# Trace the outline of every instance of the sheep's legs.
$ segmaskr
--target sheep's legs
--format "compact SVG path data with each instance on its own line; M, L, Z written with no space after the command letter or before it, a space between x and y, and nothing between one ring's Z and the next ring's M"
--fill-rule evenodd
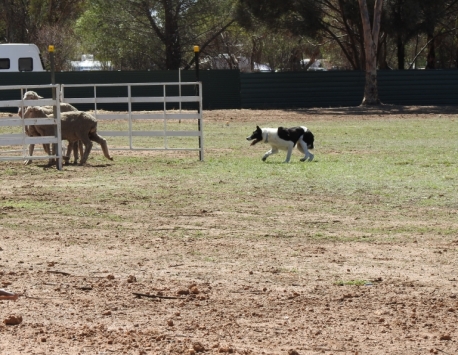
M78 140L73 142L68 142L67 150L66 154L64 158L65 160L65 164L68 165L69 163L70 157L73 151L73 153L74 159L73 164L77 164L79 157L78 152L79 150L80 154L81 158L84 154L82 141Z
M83 144L80 140L73 142L73 147L72 147L74 159L73 164L77 165L79 157L83 157L84 153L84 149ZM67 155L70 157L70 154Z
M112 160L114 159L111 157L110 157L106 140L102 137L97 134L96 132L93 132L89 134L90 141L91 140L98 143L101 147L104 155L107 159Z
M90 132L88 136L82 136L80 141L73 143L69 143L67 154L67 159L69 159L72 149L73 149L75 158L75 162L77 161L78 149L81 153L80 165L84 165L87 161L93 145L92 141L97 142L101 147L104 155L108 160L114 160L109 154L107 143L105 139L94 132ZM84 146L84 152L82 152L83 144ZM75 145L78 144L78 146Z
M29 156L33 156L34 146L36 145L32 144L29 144L28 148L28 152ZM32 160L31 159L27 159L24 161L24 165L28 165L32 163Z
M81 140L80 139L77 143L78 145L78 149L80 154L79 155L81 158L84 154L84 148L83 144ZM74 156L74 164L77 164L78 157L78 153L77 152ZM76 146L74 146L74 149L76 149Z
M84 165L86 162L88 158L90 152L92 148L93 144L89 138L90 137L80 137L82 138L81 140L85 147L84 154L83 154L79 165Z
M63 157L65 164L65 165L69 165L70 156L73 149L74 142L69 142L68 140L67 149L67 150L64 156Z
M81 144L82 146L81 141L74 141L72 145L73 155L74 159L73 164L77 164L79 157L79 147ZM81 153L80 155L82 158L83 154L83 153ZM70 155L69 156L70 158Z
M55 145L47 144L43 144L43 148L48 155L56 155L57 157L58 153L54 150L57 148L57 144ZM57 159L51 158L50 157L48 164L48 166L51 166L57 164ZM52 146L52 150L51 148Z
M43 148L47 155L51 155L50 146L49 144L43 144ZM28 150L29 156L33 156L33 155L35 144L30 144L28 148L29 148ZM26 159L24 162L25 165L28 165L32 163L32 160L30 159ZM50 159L48 163L50 165L54 164L55 163L55 159Z
M41 133L36 129L38 128L32 125L26 125L25 128L25 134L30 137L36 137L41 136ZM30 157L33 156L33 155L35 144L29 144L28 148L28 152ZM50 155L49 145L43 144L43 148L48 155ZM32 163L32 159L26 159L24 162L25 165L28 165ZM20 115L22 118L22 114L20 109ZM51 165L51 161L50 159L50 163Z

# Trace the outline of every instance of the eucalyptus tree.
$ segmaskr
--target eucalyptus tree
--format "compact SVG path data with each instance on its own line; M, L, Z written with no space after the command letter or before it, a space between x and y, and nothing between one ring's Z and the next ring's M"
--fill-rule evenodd
M320 40L331 40L338 44L347 60L354 69L366 70L366 86L363 104L375 104L379 103L376 78L377 58L377 48L379 37L383 0L284 0L280 2L276 0L239 0L240 23L249 28L251 21L247 13L269 25L273 29L288 29L293 35L305 35ZM368 3L374 7L373 13L368 11Z
M109 57L123 69L177 69L190 64L194 60L193 45L199 45L203 51L222 33L234 24L232 8L234 0L92 0L88 9L78 22L77 30L82 38L83 47L92 49L94 53Z
M363 28L358 0L285 0L281 2L273 0L239 0L239 13L243 15L240 23L246 26L250 26L250 18L249 14L267 24L273 30L288 30L291 34L305 36L315 39L315 44L326 48L326 43L332 43L338 46L352 69L363 70L365 66L365 57ZM369 6L373 6L376 0L369 0Z
M84 9L86 0L0 0L0 41L10 43L36 43L44 55L47 51L48 45L54 44L56 48L55 56L56 70L68 69L68 59L72 56L75 51L75 45L76 41L73 34L73 27L76 20L81 14ZM45 67L47 64L47 55L43 56Z
M385 0L385 10L382 22L382 26L385 32L395 45L396 49L397 69L402 70L406 68L406 53L405 49L407 44L421 32L422 25L421 0Z
M85 0L61 0L57 1L49 0L0 0L0 31L1 41L9 43L20 42L27 43L36 41L36 31L46 26L67 26L73 24L73 22L81 13L84 8Z
M34 32L35 28L33 25L31 20L28 15L28 1L12 0L0 0L0 30L1 42L12 43L25 43L30 42L30 34Z
M425 47L427 48L426 69L436 69L436 53L437 41L443 36L455 30L456 30L456 23L458 7L458 0L418 0L420 5L422 20L422 31L427 37L427 43ZM451 22L446 20L451 17Z
M438 47L443 47L451 33L456 32L456 25L458 6L458 0L385 0L386 5L382 22L382 27L387 36L390 43L394 43L396 49L397 69L412 68L417 59L426 57L425 62L427 69L435 69L438 61L436 57L436 52ZM410 63L406 63L406 53L405 48L415 40L413 59ZM422 48L418 47L421 43L425 44Z
M375 2L372 23L371 22L370 16L366 0L359 0L362 21L364 33L364 45L366 57L365 74L366 79L365 84L364 97L361 105L375 105L380 104L378 93L377 72L377 51L379 40L380 26L383 0L376 0Z

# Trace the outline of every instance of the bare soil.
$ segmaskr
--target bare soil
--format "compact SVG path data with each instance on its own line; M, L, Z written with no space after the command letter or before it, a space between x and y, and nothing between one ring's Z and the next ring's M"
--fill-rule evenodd
M312 195L302 209L296 209L273 220L262 219L263 209L274 209L278 201L266 199L258 209L241 208L237 212L221 209L218 199L203 209L193 202L179 213L166 205L152 204L135 220L129 205L135 203L135 196L127 194L121 203L112 203L106 198L104 206L92 206L94 210L135 221L129 229L117 228L122 222L110 224L97 221L97 215L80 215L77 228L66 228L72 217L18 208L3 208L0 229L0 287L21 294L17 301L0 301L0 355L25 354L264 354L278 355L313 354L458 354L458 309L456 263L458 233L441 236L434 231L443 229L458 230L456 210L450 209L450 218L440 219L434 209L419 209L415 206L376 212L372 209L358 216L308 212L307 205L340 203ZM206 121L246 120L261 124L266 121L285 121L293 115L307 115L307 120L340 120L362 115L368 119L379 119L382 114L394 118L409 115L456 115L457 108L413 107L385 107L381 109L313 109L290 112L280 111L210 111L205 113ZM417 235L410 235L401 241L359 242L312 241L303 235L316 226L327 226L350 236L355 226L366 223L378 224L387 229L408 223L424 223L425 229ZM31 192L38 206L45 201L61 203L78 199L78 194L42 196L38 187L43 184L43 176L30 174L24 179L22 174L27 170L18 163L10 163L8 169L19 172L8 177L9 183L0 189L0 199L20 198ZM84 180L84 168L71 169L74 184L81 180L83 194L91 194L91 184ZM272 235L273 227L281 223L287 237ZM5 321L13 316L23 317L19 325L6 325ZM340 285L336 279L353 281ZM197 231L202 231L202 238L194 237ZM117 169L114 163L103 168ZM24 225L20 228L15 227L18 220ZM182 236L176 237L177 231L184 231ZM241 215L258 218L236 218Z

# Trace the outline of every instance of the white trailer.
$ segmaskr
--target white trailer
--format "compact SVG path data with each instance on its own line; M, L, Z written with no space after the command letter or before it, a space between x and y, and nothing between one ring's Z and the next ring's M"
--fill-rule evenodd
M9 43L5 44L0 44L0 73L7 72L28 72L26 71L40 72L44 71L39 49L35 44Z

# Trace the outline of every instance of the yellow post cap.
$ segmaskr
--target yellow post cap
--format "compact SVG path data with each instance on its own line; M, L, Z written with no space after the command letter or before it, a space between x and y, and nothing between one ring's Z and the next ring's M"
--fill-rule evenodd
M200 47L196 45L195 47L194 45L194 52L197 53L200 51Z
M55 50L55 49L54 45L49 45L48 48L49 53L50 52L54 52Z

